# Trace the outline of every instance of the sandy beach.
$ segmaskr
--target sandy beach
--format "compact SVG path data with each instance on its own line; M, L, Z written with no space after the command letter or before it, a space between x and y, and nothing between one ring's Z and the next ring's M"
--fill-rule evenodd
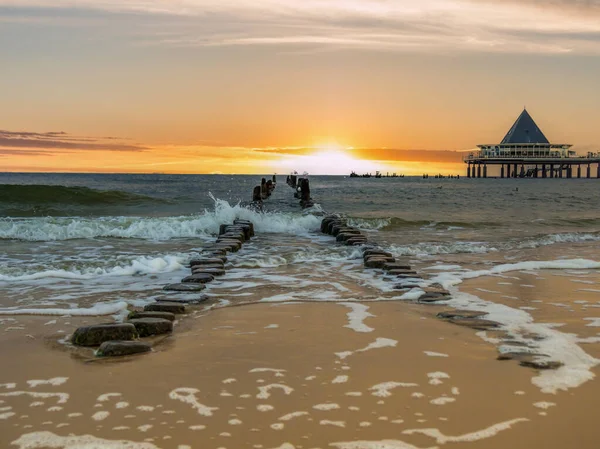
M102 318L50 317L2 317L0 349L6 360L0 373L1 426L0 447L32 448L37 447L81 447L82 442L124 440L135 442L123 447L194 448L409 448L452 447L497 448L565 447L596 448L600 435L591 413L599 393L597 381L588 381L579 388L544 395L531 379L540 374L513 361L497 361L498 349L477 335L477 331L438 320L435 315L448 307L395 302L320 304L316 303L260 304L191 312L177 321L175 333L157 345L152 354L109 361L94 361L89 350L73 349L56 342L83 323L102 322ZM558 306L520 296L525 308L533 300L542 321L567 322L568 331L585 338L598 334L583 320L591 313L580 313L584 303L573 304L573 281L550 271L516 276L523 285L536 285L536 291L562 300L567 311L562 317L553 312ZM460 289L503 297L513 287L498 277L485 277L464 283ZM578 292L578 298L598 305L596 292ZM586 352L600 357L598 344L586 344Z

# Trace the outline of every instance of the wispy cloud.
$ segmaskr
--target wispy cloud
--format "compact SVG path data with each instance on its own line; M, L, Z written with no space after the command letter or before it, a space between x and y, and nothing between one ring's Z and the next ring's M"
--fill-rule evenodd
M72 135L65 132L50 132L10 131L0 130L0 154L7 155L26 154L33 155L35 154L40 155L52 150L76 150L121 151L143 151L149 149L141 145L133 144L124 139L113 137L89 137Z
M600 0L508 0L502 1L480 0L192 0L0 0L0 6L15 8L23 14L44 10L51 14L67 10L107 12L115 14L132 14L132 20L148 25L151 20L155 26L137 29L138 43L183 46L286 46L317 50L323 47L382 50L448 50L529 53L600 53Z

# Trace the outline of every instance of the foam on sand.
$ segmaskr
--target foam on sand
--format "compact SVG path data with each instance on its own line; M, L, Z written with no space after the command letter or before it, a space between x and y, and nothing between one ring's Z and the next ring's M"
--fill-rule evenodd
M340 375L333 379L331 383L334 384L346 383L348 381L349 377L350 376L344 375Z
M532 383L538 387L545 393L555 393L577 387L595 377L592 370L600 361L586 353L578 344L578 337L561 332L554 327L541 323L535 323L532 316L526 311L487 301L473 295L458 291L457 286L465 280L486 276L494 276L513 271L593 269L600 268L600 262L584 259L567 259L548 261L530 261L498 265L486 270L482 270L441 273L431 279L430 283L439 283L452 292L452 299L447 303L454 308L487 312L486 319L501 323L504 329L514 338L535 347L538 353L547 355L538 359L542 361L558 362L563 365L557 369L540 371L538 375L532 379ZM534 341L521 336L527 334L534 334L540 337Z
M136 442L124 440L108 440L89 435L75 436L71 435L66 437L59 436L51 432L45 431L25 434L20 437L11 443L14 446L18 446L18 449L32 449L45 448L68 449L96 448L109 449L161 449L151 443L147 442Z
M318 404L312 407L315 409L321 411L329 411L333 410L340 409L340 408L339 404L333 403L326 403L322 404Z
M399 440L382 440L378 441L365 441L343 442L331 443L330 446L333 446L339 449L437 449L437 447L427 448L420 448L416 446L409 444Z
M7 393L0 393L0 396L5 397L29 396L34 398L43 399L54 398L54 397L58 398L57 400L57 404L63 404L67 402L70 396L68 393L51 393L41 392L19 391L12 391Z
M419 385L414 383L410 383L396 382L391 381L389 382L381 383L373 386L368 389L373 392L372 395L379 397L388 397L392 395L390 390L401 387L401 388L405 388L418 387Z
M281 421L288 421L294 418L304 416L309 415L309 413L304 411L296 411L298 412L293 412L278 418Z
M96 316L115 315L127 310L128 304L123 301L113 303L99 303L90 308L57 309L50 308L22 309L8 309L0 310L0 315L29 315L70 316Z
M254 368L249 371L249 373L256 373L273 372L275 375L275 377L284 377L284 373L287 371L283 369L263 368Z
M257 387L259 388L259 394L257 394L256 398L261 399L268 399L270 396L270 390L275 389L281 389L286 395L290 395L294 390L294 389L286 385L278 384L269 384L269 385Z
M68 378L69 377L56 377L51 379L43 380L28 380L27 383L31 388L34 388L40 385L45 385L58 386L63 384L67 382Z
M198 400L195 395L200 392L198 389L192 388L177 388L169 393L169 397L174 400L177 400L191 405L200 415L208 417L213 416L213 411L218 410L218 407L211 407L201 404Z
M424 354L429 357L449 357L448 354L444 354L440 352L427 351L423 351Z
M495 424L485 429L458 436L447 436L443 434L437 429L432 428L426 429L409 429L402 432L402 433L407 435L422 434L435 439L438 444L454 443L459 442L472 442L490 438L498 434L499 432L510 429L516 423L530 421L525 418L518 418L512 420Z
M349 302L340 303L340 304L351 309L352 310L346 314L350 323L343 327L349 328L357 332L365 333L372 332L374 329L364 324L364 320L370 317L374 317L374 315L368 312L369 307L365 304Z
M399 341L386 338L377 338L374 342L361 349L353 351L349 351L339 352L335 354L342 360L355 353L360 352L364 352L369 350L382 348L389 347L396 347L398 342Z

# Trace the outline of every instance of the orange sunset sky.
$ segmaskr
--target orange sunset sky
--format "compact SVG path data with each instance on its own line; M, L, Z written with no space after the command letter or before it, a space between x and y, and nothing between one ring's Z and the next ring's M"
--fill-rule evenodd
M577 152L600 151L600 1L550 0L497 1L485 0L103 0L0 0L0 171L142 172L187 173L285 173L295 170L318 174L344 174L380 170L407 174L436 173L465 173L461 156L478 144L499 142L525 105L546 135L554 143L573 143Z

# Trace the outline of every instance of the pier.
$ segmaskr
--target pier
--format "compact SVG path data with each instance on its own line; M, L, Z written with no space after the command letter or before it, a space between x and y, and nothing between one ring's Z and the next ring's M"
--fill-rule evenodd
M500 144L490 144L478 145L479 150L468 154L463 160L467 165L467 178L487 178L492 167L499 167L499 178L600 178L600 153L590 152L582 156L571 150L572 144L551 144L525 108Z

